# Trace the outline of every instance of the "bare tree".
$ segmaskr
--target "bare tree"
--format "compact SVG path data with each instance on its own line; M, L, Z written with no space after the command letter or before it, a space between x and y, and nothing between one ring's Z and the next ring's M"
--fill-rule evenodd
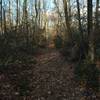
M79 0L76 0L77 4L78 17L79 27L79 32L80 30L82 41L83 39L83 34L81 21L80 9Z
M89 49L88 53L90 61L93 63L94 61L95 56L94 53L95 49L94 51L94 38L93 25L92 19L93 11L92 4L92 0L87 0L87 7L88 17L87 15L88 24L87 28L88 32L89 44Z
M11 19L11 0L9 0L9 27L11 30L11 24L12 26Z
M92 18L93 12L92 8L93 10L92 5L92 0L87 0L87 5L88 15L88 19L87 17L88 21L88 28L87 26L88 30L87 28L88 32L88 34L89 36L92 31L93 27Z
M29 38L28 25L28 17L27 4L27 0L24 0L23 5L23 23L24 25L23 26L26 40L26 44L28 47L29 42Z
M100 7L99 6L100 0L97 0L96 3L96 17L95 15L96 19L96 29L98 29L99 25L100 24L98 18L99 20L99 9Z
M0 0L0 28L1 28L0 32L2 33L2 0Z
M3 11L4 21L4 33L8 32L7 31L6 24L6 12L4 8L3 7Z
M66 0L63 0L64 9L65 17L66 24L68 33L68 37L67 35L68 38L71 37L72 32L71 31L69 19L68 9L67 2Z
M16 7L17 5L16 10L16 25L18 28L19 20L19 10L18 12L19 8L18 10L19 6L18 3L19 5L19 0L16 0Z

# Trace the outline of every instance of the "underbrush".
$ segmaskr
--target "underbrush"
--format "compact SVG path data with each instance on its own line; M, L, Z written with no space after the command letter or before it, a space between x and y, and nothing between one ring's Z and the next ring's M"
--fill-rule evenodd
M75 78L77 82L81 82L84 83L86 88L89 89L90 88L94 90L95 91L99 91L100 86L99 81L99 79L100 71L97 69L96 64L93 64L89 62L85 61L82 61L78 63L75 67L75 72L74 70L75 76Z
M6 34L5 34L1 36L0 37L0 71L4 69L6 69L5 66L13 64L27 64L25 65L31 64L35 64L36 62L35 58L34 57L34 56L37 52L38 51L38 47L33 43L35 42L29 41L28 44L26 42L24 38L18 37L16 38L14 33L8 33Z
M64 44L61 51L62 54L66 59L67 60L72 62L76 62L80 60L85 59L86 56L88 52L88 40L84 34L84 37L83 38L81 37L79 32L74 32L73 34L72 32L72 36L69 40L65 40L64 43Z
M58 35L56 37L55 35L54 44L57 49L58 49L62 48L63 42L62 37Z

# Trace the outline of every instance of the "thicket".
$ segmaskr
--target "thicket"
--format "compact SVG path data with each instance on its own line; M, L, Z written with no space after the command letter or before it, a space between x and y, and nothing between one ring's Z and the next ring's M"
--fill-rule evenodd
M100 91L99 90L100 85L99 78L100 71L97 69L96 64L93 64L88 61L82 61L78 63L75 67L75 80L76 78L77 82L81 82L85 84L87 90L88 89L90 88L96 91Z
M95 34L96 36L94 37L95 55L95 59L94 63L90 61L88 53L89 51L88 37L85 34L82 40L80 37L80 34L78 33L73 33L73 38L68 41L65 42L63 47L61 51L61 52L64 56L66 59L67 60L73 63L73 62L77 62L75 63L74 72L76 81L80 83L80 82L84 83L87 89L91 88L92 89L95 91L99 91L100 87L100 82L99 77L100 79L100 69L98 68L97 67L96 61L100 59L100 37L99 33L98 35L99 31L96 32L95 30Z

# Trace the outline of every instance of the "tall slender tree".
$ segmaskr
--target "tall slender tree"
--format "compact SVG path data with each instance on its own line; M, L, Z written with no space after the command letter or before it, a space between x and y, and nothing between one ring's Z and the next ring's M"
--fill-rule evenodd
M92 4L92 0L87 0L87 9L88 13L87 17L88 23L87 29L88 31L88 35L90 35L91 31L92 33L93 25L92 19L93 11Z
M24 24L23 22L24 26L23 24L24 28L25 31L23 32L25 32L26 44L27 47L29 44L29 38L28 25L28 17L27 4L27 0L24 0L23 5L23 20Z
M19 22L19 8L18 10L19 6L19 4L18 6L19 2L20 1L16 0L16 7L17 5L16 10L16 26L18 26Z
M6 24L6 12L4 8L3 7L3 11L4 21L4 33L8 32L7 31Z
M92 63L94 63L95 57L94 53L95 55L94 47L94 37L93 26L93 22L92 17L93 13L92 0L87 0L87 11L88 15L87 16L88 24L87 28L88 32L88 36L89 40L88 39L89 43L89 48L88 52L89 58Z
M63 0L64 9L65 17L66 24L68 33L67 38L68 36L68 40L71 35L72 34L70 26L69 18L68 9L67 0Z
M38 4L37 0L35 0L35 13L36 11L35 20L35 27L34 34L34 38L33 36L35 44L37 44L37 38L36 40L37 33L36 35L37 30L37 26L38 14Z
M100 5L99 7L100 0L96 0L96 17L95 15L96 19L96 29L98 29L100 23L99 22L99 9Z
M41 1L40 0L38 1L38 5L39 15L39 20L38 21L40 27L41 21Z
M2 0L0 0L0 22L1 34L2 32Z
M9 0L9 28L11 29L12 22L11 19L11 0Z
M82 40L83 38L83 34L81 21L80 8L79 0L76 0L77 4L78 17L79 26L79 30L81 35Z

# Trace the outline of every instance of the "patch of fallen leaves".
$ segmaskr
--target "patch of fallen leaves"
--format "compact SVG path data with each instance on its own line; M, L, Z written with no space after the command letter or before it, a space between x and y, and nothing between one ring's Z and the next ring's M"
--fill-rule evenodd
M37 62L37 64L29 64L31 65L21 64L9 65L6 71L4 71L1 73L0 74L0 99L15 100L85 100L86 96L85 94L87 93L83 87L79 86L79 84L74 81L74 77L73 70L74 72L73 64L69 64L63 59L59 53L60 52L53 50L55 51L45 53L41 55L36 58ZM95 95L91 95L94 96L91 98L96 98L96 99L93 100L100 100L95 97ZM89 99L87 100L91 100L93 99Z

